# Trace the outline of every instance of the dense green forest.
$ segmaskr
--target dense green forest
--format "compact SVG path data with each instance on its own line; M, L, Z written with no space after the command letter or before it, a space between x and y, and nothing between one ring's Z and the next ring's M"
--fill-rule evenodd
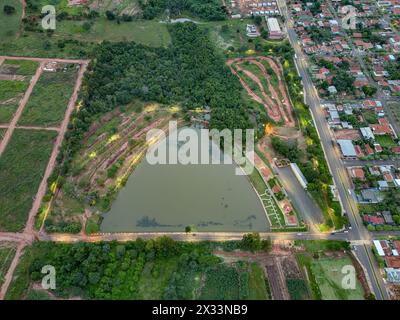
M200 18L208 20L222 20L226 18L226 13L224 9L221 4L221 0L152 0L144 1L142 0L139 2L143 11L143 17L146 19L152 19L158 16L168 10L172 15L177 16L186 11L191 14Z
M27 249L16 271L16 276L8 292L8 299L28 298L32 293L28 286L33 282L40 282L44 276L42 272L43 266L50 265L56 269L56 289L52 292L60 297L78 297L96 299L191 299L200 298L217 299L227 297L238 299L241 292L253 291L248 282L239 284L239 277L246 273L248 265L223 264L221 259L212 253L215 248L230 250L239 248L244 249L249 245L249 240L222 243L202 242L197 243L189 242L177 242L167 237L162 237L147 241L139 239L132 242L120 243L114 242L92 243L58 244L47 242L37 242L31 247ZM266 240L262 241L255 239L260 250L269 250L271 242ZM225 285L225 292L218 289ZM205 281L203 290L203 283L200 279Z
M218 54L209 38L206 30L201 29L193 23L180 23L169 26L173 44L167 48L152 48L131 42L127 43L123 42L117 43L104 42L96 49L84 81L82 93L83 105L79 112L75 113L66 136L66 142L63 147L67 152L67 159L63 170L68 171L68 159L80 146L81 139L96 114L108 112L117 106L126 105L134 99L140 99L144 101L154 101L164 104L179 103L185 109L209 106L211 110L211 120L210 127L220 129L243 129L252 127L248 116L249 112L246 107L241 94L243 90L239 82L226 65L223 57Z

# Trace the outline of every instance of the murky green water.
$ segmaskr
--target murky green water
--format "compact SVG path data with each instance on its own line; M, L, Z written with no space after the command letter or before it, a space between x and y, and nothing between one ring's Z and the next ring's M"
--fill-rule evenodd
M131 232L184 231L186 226L191 225L198 231L267 231L269 227L261 202L253 189L247 176L240 176L235 174L235 164L197 165L184 165L180 164L170 165L151 165L144 159L129 178L125 187L120 191L109 212L105 214L101 227L101 232Z

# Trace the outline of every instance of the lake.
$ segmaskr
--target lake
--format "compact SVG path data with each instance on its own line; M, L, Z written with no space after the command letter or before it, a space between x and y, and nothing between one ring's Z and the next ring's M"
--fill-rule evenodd
M121 189L109 212L105 213L101 226L101 232L183 232L186 226L193 226L195 231L254 231L261 232L269 230L269 225L262 205L247 176L235 175L236 164L191 164L187 165L179 164L149 164L145 157L129 178L124 188Z

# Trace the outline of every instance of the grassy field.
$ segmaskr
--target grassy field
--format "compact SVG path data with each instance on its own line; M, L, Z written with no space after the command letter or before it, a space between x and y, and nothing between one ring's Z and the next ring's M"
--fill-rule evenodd
M347 256L339 258L332 258L326 257L315 260L311 263L311 269L314 274L324 300L364 300L364 293L361 285L357 280L355 289L344 289L342 286L342 280L345 275L341 272L343 267L348 266L352 266L352 260Z
M265 276L265 274L260 265L256 263L251 263L250 267L249 282L249 289L250 289L248 298L251 300L265 300L269 299L269 297Z
M308 288L307 284L304 279L286 279L286 284L292 301L293 300L304 300L308 299Z
M2 65L10 65L16 68L16 74L25 76L34 75L39 65L40 64L36 61L24 60L5 60Z
M212 39L220 49L227 50L230 46L237 50L238 49L249 45L248 39L249 39L246 35L246 24L253 23L251 19L244 19L242 22L241 19L231 19L223 21L207 22L199 25L209 30Z
M75 67L73 65L69 65L68 71L44 72L35 86L28 102L23 112L18 124L23 125L37 125L56 126L63 120L68 103L73 91L73 89L77 74Z
M9 123L18 107L19 106L15 103L11 103L13 104L8 104L0 105L0 124L2 124Z
M265 278L263 270L257 263L238 262L232 265L219 264L205 271L205 279L204 284L201 289L201 293L198 299L237 300L237 299L244 300L248 299L253 300L267 300L268 296Z
M29 84L29 81L7 80L0 80L0 123L6 123L10 122L14 113L18 107L18 103L23 94L26 90Z
M42 7L50 4L51 5L55 6L57 12L65 12L72 16L76 15L85 11L83 6L69 6L68 4L68 0L53 0L49 1L45 0L30 0L30 3L34 5L30 7L28 5L27 10L28 15L31 13L39 13Z
M13 243L3 242L5 243L0 242L0 288L4 282L4 278L15 254L16 249L16 245L12 244Z
M104 17L98 17L89 30L85 29L85 22L73 21L63 21L58 24L54 35L58 37L66 37L86 41L92 41L99 42L104 40L115 41L134 41L142 44L156 47L169 45L171 41L169 33L167 29L167 24L161 23L156 19L152 20L139 20L128 22L122 22L119 24L113 21L109 21Z
M32 200L37 191L39 185L44 171L47 165L49 156L53 147L52 143L56 136L56 132L19 130L18 129L14 132L6 149L0 158L0 197L0 206L2 209L0 212L0 231L20 231L24 226L27 216L32 205Z
M25 91L27 88L29 84L30 83L26 81L12 80L0 80L0 102L3 102L12 98L14 98L18 95L22 95Z
M377 142L384 148L390 148L397 145L393 140L391 136L387 135L376 135L375 138L376 142Z
M55 57L62 58L80 58L89 56L89 51L93 48L94 44L92 41L88 42L81 42L73 39L65 40L61 37L50 37L43 33L28 32L24 32L24 34L11 42L3 43L0 40L0 54L3 55L19 56L38 57L47 57L51 58Z
M22 6L20 0L0 0L0 42L4 42L11 41L17 36L19 30L20 22L22 11ZM5 5L13 6L16 10L13 14L9 15L4 13L3 9Z

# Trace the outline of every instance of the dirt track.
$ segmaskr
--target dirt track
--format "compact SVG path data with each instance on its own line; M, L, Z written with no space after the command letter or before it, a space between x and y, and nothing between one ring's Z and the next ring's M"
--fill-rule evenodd
M34 223L35 217L39 209L47 188L47 181L55 166L58 153L66 131L72 113L75 107L79 90L81 86L83 77L89 61L83 60L44 59L38 58L14 57L0 56L0 62L6 59L15 60L29 60L40 61L40 65L32 79L28 88L20 102L19 106L12 120L9 125L6 133L0 145L0 156L5 149L9 141L31 93L43 70L45 63L51 61L80 64L80 70L75 84L73 93L70 98L64 118L60 128L42 128L45 130L55 130L59 132L50 158L35 198L23 233L4 233L0 235L0 241L3 238L18 242L19 244L15 255L7 273L2 287L0 291L0 300L4 299L5 295L10 284L16 267L23 252L24 247L29 244L38 237L34 231ZM36 127L31 127L31 129L41 129Z
M286 84L282 78L283 70L281 65L270 57L256 56L255 57L237 58L228 60L227 63L231 70L239 79L242 85L253 99L264 106L267 111L268 115L273 121L278 122L283 121L286 127L294 127L295 123L292 112L292 106L288 96ZM244 62L248 62L258 67L269 87L264 89L264 87L260 78L252 72L248 70L242 65ZM256 83L261 92L261 97L255 93L234 68L244 73ZM279 92L278 93L271 82L271 78L263 64L258 60L262 60L266 61L274 72L278 80L278 88ZM267 88L269 92L270 96L265 92ZM279 94L283 97L283 101L281 101Z
M17 123L23 111L25 106L28 101L33 89L37 82L43 70L44 64L44 62L42 61L35 74L32 78L30 82L29 86L24 95L22 99L20 100L19 105L16 111L0 144L0 156L1 156L5 149L15 129ZM6 57L2 57L7 59L9 59Z

